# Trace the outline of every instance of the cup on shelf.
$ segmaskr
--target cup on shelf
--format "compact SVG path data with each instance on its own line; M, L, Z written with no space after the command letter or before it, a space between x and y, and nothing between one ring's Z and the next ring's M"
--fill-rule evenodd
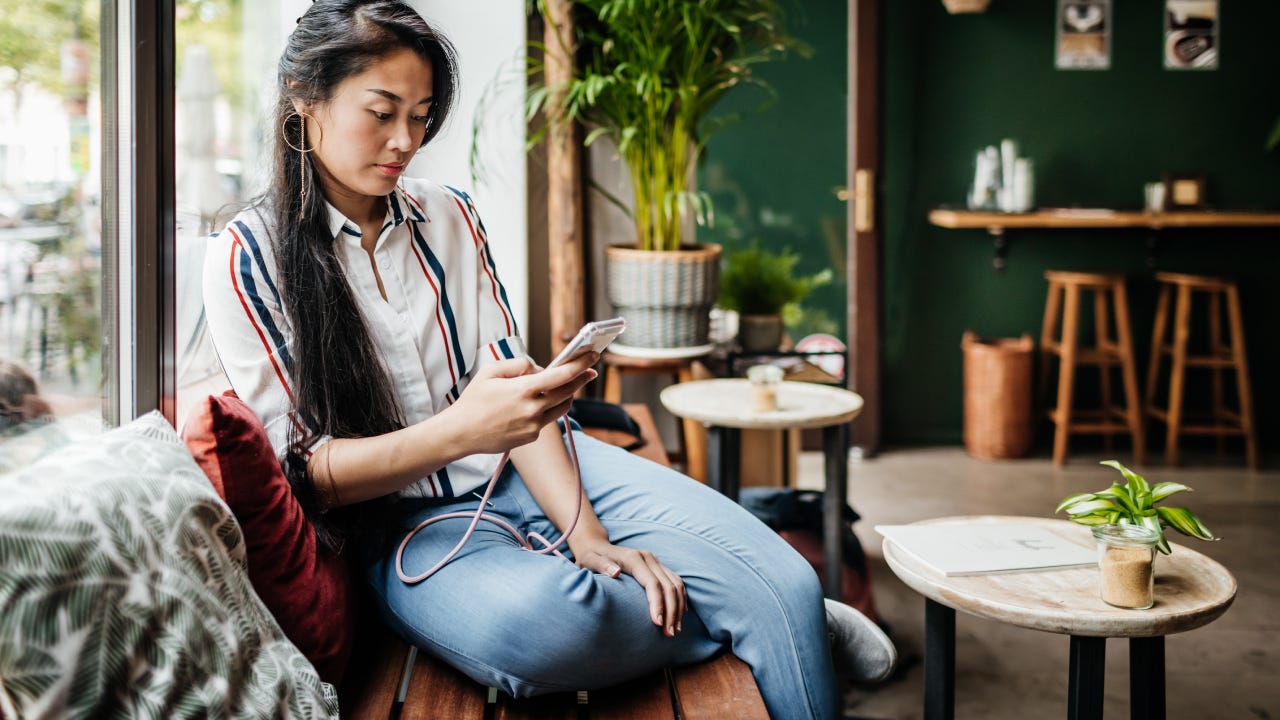
M1015 212L1029 212L1034 206L1034 164L1031 158L1017 158L1014 162L1012 195L1010 211Z
M1161 182L1149 182L1144 185L1144 211L1151 213L1158 213L1163 212L1165 208L1166 188L1165 184Z

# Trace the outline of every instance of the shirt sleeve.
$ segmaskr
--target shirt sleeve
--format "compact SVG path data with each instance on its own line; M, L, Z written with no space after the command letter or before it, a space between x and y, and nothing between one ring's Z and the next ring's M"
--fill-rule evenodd
M517 326L506 291L500 280L483 223L469 195L460 191L454 191L458 198L458 205L463 212L475 246L478 297L476 303L481 347L476 368L498 360L529 357Z
M261 421L278 458L283 462L287 454L291 430L295 427L309 454L330 438L313 434L299 418L290 381L292 370L289 339L292 335L277 291L269 248L262 246L252 228L244 221L238 219L209 241L203 271L203 296L210 336L229 383L239 398L248 404Z

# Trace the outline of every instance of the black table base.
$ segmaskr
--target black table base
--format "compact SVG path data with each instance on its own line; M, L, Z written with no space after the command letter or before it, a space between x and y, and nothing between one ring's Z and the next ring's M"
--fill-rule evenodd
M925 650L925 720L953 720L955 708L955 610L926 597L925 619L926 625ZM1103 713L1106 637L1074 636L1070 637L1068 720L1101 720ZM1130 716L1132 720L1162 720L1165 716L1165 672L1163 636L1130 639Z

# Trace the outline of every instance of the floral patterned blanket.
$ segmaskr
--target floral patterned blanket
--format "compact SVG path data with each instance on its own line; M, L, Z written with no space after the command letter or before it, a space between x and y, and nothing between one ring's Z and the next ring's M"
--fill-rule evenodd
M0 716L7 718L338 718L336 693L287 639L248 582L241 530L168 423L155 412L116 430L65 444L28 467L0 475Z

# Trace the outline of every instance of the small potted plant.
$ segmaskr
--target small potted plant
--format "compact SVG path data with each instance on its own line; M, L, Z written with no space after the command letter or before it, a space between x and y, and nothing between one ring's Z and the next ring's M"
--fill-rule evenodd
M1175 482L1162 482L1152 486L1142 477L1113 459L1101 462L1120 471L1126 480L1125 484L1115 483L1101 491L1069 495L1061 502L1055 512L1067 512L1073 522L1094 527L1093 533L1099 544L1099 560L1102 599L1109 604L1124 608L1145 609L1154 603L1154 566L1155 550L1169 555L1171 548L1164 534L1166 526L1185 535L1211 541L1217 539L1195 514L1183 507L1156 507L1156 503L1176 494L1191 491L1190 487Z
M719 304L723 309L736 311L739 316L738 342L745 352L764 352L777 350L781 343L784 325L783 314L798 305L813 289L830 281L833 275L829 268L813 275L799 276L794 273L800 257L788 248L775 252L762 248L755 242L748 247L726 253L720 288Z

